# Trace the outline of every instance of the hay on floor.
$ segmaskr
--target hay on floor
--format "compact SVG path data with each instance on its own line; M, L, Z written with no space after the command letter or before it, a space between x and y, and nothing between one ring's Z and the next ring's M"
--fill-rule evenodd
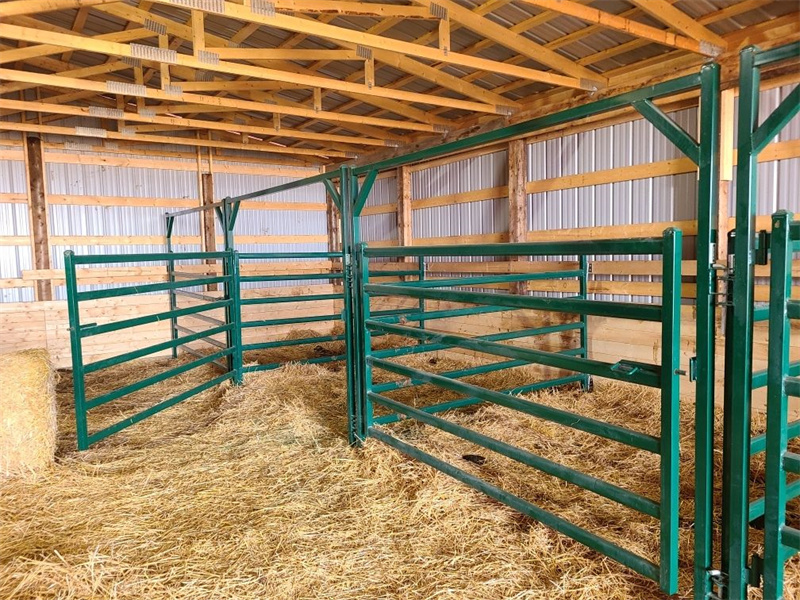
M345 373L317 365L293 365L248 376L245 386L212 390L106 440L84 454L63 449L56 469L40 481L12 481L0 483L0 597L11 599L57 598L174 599L408 599L621 600L662 598L656 584L451 479L371 439L361 451L348 447L345 438ZM651 558L656 552L658 535L655 521L430 428L404 422L391 427L398 436ZM491 405L447 414L449 419L658 499L655 458ZM537 401L651 432L657 427L657 394L634 387L599 383L591 395L574 389L536 394ZM690 598L693 473L691 407L683 407L681 541L682 597ZM530 370L522 368L469 379L497 389L530 382ZM422 386L397 390L392 396L423 406L442 399L442 391ZM443 371L465 366L461 361L415 356L402 359L405 363ZM791 563L787 595L794 598L800 589L797 561ZM140 378L164 365L129 365ZM71 395L65 378L58 395L66 412ZM116 418L112 406L103 406L97 423ZM466 453L486 456L482 466L462 459ZM93 384L95 391L115 385L99 378ZM158 398L139 397L142 407Z
M32 349L0 355L0 477L34 476L43 472L53 465L56 442L56 408L54 382L54 371L51 365L48 352L42 349Z

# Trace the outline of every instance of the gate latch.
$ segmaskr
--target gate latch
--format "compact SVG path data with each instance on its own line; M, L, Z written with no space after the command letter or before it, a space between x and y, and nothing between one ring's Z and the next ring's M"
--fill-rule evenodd
M695 382L697 379L697 356L692 356L689 360L688 367L689 365L688 374L688 378L690 382Z

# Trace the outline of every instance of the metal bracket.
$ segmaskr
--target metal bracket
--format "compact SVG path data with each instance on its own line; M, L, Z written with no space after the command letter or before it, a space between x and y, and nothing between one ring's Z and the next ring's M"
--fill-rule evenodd
M688 378L690 382L695 382L697 379L697 356L692 356L689 360Z
M709 580L711 582L712 588L716 588L718 593L713 591L709 592L707 596L708 600L722 600L727 595L725 592L728 586L728 575L717 569L711 569L707 571Z
M770 235L766 230L762 230L757 233L756 237L754 263L758 265L767 265L769 257Z

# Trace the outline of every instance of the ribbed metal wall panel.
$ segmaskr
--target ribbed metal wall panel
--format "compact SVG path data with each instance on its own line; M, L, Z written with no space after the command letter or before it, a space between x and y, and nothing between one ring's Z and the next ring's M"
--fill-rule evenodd
M0 203L0 236L30 236L29 225L28 208L26 204ZM0 246L0 279L11 278L20 278L22 270L32 269L32 254L29 246ZM23 160L2 160L0 164L0 193L26 194L26 180ZM32 288L19 288L17 289L0 289L0 302L12 302L31 301L35 298ZM3 138L8 139L13 136L8 135Z
M412 201L428 198L468 192L507 185L508 180L507 165L507 151L503 150L412 172ZM413 238L424 245L424 238L458 236L508 232L508 198L496 198L483 201L414 210L412 214Z
M363 216L360 222L361 232L361 238L364 242L398 240L397 221L397 216L396 212ZM377 178L364 207L385 206L397 203L398 198L397 177L393 176Z

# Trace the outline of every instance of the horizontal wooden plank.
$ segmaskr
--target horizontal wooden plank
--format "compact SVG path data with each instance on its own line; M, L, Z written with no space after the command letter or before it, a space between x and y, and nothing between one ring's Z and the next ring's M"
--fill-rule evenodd
M162 245L166 242L164 236L50 236L50 242L51 246L97 246L120 245ZM235 242L243 244L294 244L327 243L327 235L241 235L235 237ZM176 236L172 238L173 244L184 245L200 245L200 236ZM225 242L221 236L217 236L217 244ZM2 245L5 238L0 237L0 245ZM27 245L18 243L6 245ZM25 239L27 244L28 238L19 238Z
M541 230L529 231L527 235L527 242L551 241L622 239L640 237L660 237L665 229L673 227L681 230L684 236L697 235L697 221L693 220L685 221L676 221L626 225L622 226L617 225L548 230Z
M15 204L27 204L27 194L7 193L0 193L0 203Z
M366 207L362 210L361 216L363 217L381 214L386 214L395 213L397 210L397 206L396 202L391 204L383 205L376 206Z
M508 194L508 186L499 186L497 187L487 188L471 191L447 195L412 200L411 204L412 210L419 210L434 207L476 202L498 198L507 198Z

